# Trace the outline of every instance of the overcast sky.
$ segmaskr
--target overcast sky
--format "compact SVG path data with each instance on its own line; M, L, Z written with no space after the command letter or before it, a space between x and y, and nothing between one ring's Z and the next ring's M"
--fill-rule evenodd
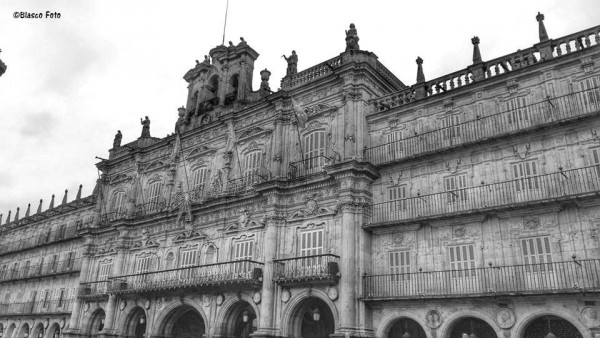
M221 44L226 0L164 1L99 0L95 1L47 1L1 0L0 5L0 57L9 67L0 80L0 213L4 214L3 224L9 211L21 207L22 218L29 202L35 211L41 198L46 209L52 194L56 194L56 204L61 202L65 189L69 189L69 201L74 198L80 183L85 197L91 193L98 175L95 156L107 158L116 130L121 129L124 143L134 141L141 133L140 116L150 116L152 136L163 137L172 132L177 116L177 108L185 104L188 87L182 76L212 48ZM276 91L287 66L281 55L297 50L299 71L338 55L345 49L344 32L352 21L357 27L361 49L374 52L384 64L407 85L414 84L416 77L416 56L424 58L425 78L430 79L467 67L471 62L472 53L471 36L480 36L483 61L529 47L538 42L537 11L544 13L547 31L551 38L556 38L600 24L600 0L525 1L521 0L487 1L430 0L426 1L387 0L353 1L310 0L296 1L274 0L265 1L230 0L225 40L237 44L241 35L260 55L255 65L254 89L258 88L261 70L267 68L272 72L270 86ZM59 19L16 19L12 16L17 12L60 12Z

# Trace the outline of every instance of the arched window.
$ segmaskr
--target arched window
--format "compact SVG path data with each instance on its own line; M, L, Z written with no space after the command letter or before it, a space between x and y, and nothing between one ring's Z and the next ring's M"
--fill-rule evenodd
M211 245L208 246L205 253L205 259L204 264L212 264L217 262L217 258L215 246L211 244Z
M162 182L158 181L156 182L151 183L148 189L148 209L150 210L154 210L159 209L160 197Z
M225 105L227 105L233 103L236 99L238 94L239 80L239 74L235 74L230 78L228 92L225 98Z

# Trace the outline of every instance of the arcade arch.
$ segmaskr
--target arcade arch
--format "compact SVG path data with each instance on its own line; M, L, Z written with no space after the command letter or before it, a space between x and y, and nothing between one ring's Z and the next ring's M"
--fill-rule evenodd
M206 324L202 315L193 306L187 305L182 305L173 309L165 316L163 321L159 325L157 333L163 337L182 338L202 338L206 333Z

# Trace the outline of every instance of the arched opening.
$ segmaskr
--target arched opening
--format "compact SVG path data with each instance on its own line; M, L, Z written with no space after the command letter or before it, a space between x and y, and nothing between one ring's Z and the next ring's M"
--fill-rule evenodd
M238 338L245 337L250 337L251 334L257 330L258 325L258 321L256 313L253 307L245 301L239 301L230 310L225 323L225 334L229 337L234 337Z
M128 337L143 338L146 332L147 324L146 315L144 309L137 307L130 313L125 332Z
M165 324L161 330L161 334L165 337L178 338L202 338L206 331L205 323L199 312L195 309L193 307L184 305L173 310L168 316L165 321Z
M48 338L60 338L60 335L61 333L59 325L55 323L55 324L48 329L48 335L45 336Z
M105 318L105 314L104 310L100 309L97 309L94 313L91 318L90 325L88 331L91 336L95 336L100 332L103 330L104 326Z
M13 322L13 324L9 325L7 329L5 331L3 337L10 338L11 338L13 333L16 328L16 326Z
M308 297L301 302L293 313L291 319L290 325L291 335L296 337L313 338L326 338L335 331L335 320L332 312L329 306L322 300L316 297Z
M216 259L216 253L215 246L211 244L209 244L205 252L205 259L204 264L212 264L217 262Z
M527 327L523 336L523 338L539 338L556 337L583 338L583 335L579 332L575 326L565 319L555 316L543 316L532 321Z
M482 320L474 317L466 317L457 321L453 326L449 338L498 338L496 333L492 327L489 324Z
M207 89L206 98L208 100L214 100L210 102L213 104L218 104L219 79L217 75L214 75L208 82L208 84L206 88Z
M3 337L4 335L4 326L1 322L0 324L0 337Z
M236 99L238 94L239 80L239 74L235 74L230 78L228 92L225 98L225 105L227 105L233 103Z
M30 328L28 324L26 323L24 323L21 327L16 337L17 338L29 338L30 334Z
M35 326L30 335L30 338L44 338L45 334L44 329L44 327L42 323L37 323L39 324Z
M403 318L396 320L390 329L387 336L389 338L426 338L427 336L425 332L419 323L409 318Z

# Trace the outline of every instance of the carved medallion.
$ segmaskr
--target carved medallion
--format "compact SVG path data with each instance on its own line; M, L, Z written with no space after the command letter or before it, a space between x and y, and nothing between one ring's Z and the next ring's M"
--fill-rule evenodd
M533 218L529 217L531 218L525 218L523 222L523 227L524 225L525 230L534 230L540 227L540 222L539 218Z
M127 304L128 303L124 300L122 300L119 304L119 308L122 312L124 310Z
M465 234L465 228L463 227L458 227L454 229L454 236L457 237L463 237Z
M515 324L516 320L515 316L513 312L513 311L507 308L502 308L496 313L496 317L495 320L498 326L503 329L509 329Z
M90 308L90 304L89 303L85 303L84 308L84 312L88 312Z
M426 318L426 322L429 327L433 329L437 328L441 325L442 321L441 316L439 312L435 310L431 310L427 313Z
M60 328L63 329L64 329L66 322L64 318L62 318L59 324Z
M150 309L151 304L150 300L147 300L144 302L144 306L147 310Z
M281 300L285 303L286 303L290 300L291 296L290 291L287 289L283 289L282 292L281 296Z
M203 306L205 307L209 307L210 305L210 296L206 295L203 295Z
M583 308L580 313L580 319L581 321L586 327L591 328L600 326L600 322L597 308L593 306L589 306L584 308Z
M216 303L219 307L220 306L223 304L224 300L224 296L222 294L218 294L220 295L217 295L216 299Z
M252 298L255 303L258 304L261 302L261 294L260 292L256 292L254 293Z
M333 301L337 300L338 296L338 291L336 287L331 287L327 289L327 294L329 298Z

